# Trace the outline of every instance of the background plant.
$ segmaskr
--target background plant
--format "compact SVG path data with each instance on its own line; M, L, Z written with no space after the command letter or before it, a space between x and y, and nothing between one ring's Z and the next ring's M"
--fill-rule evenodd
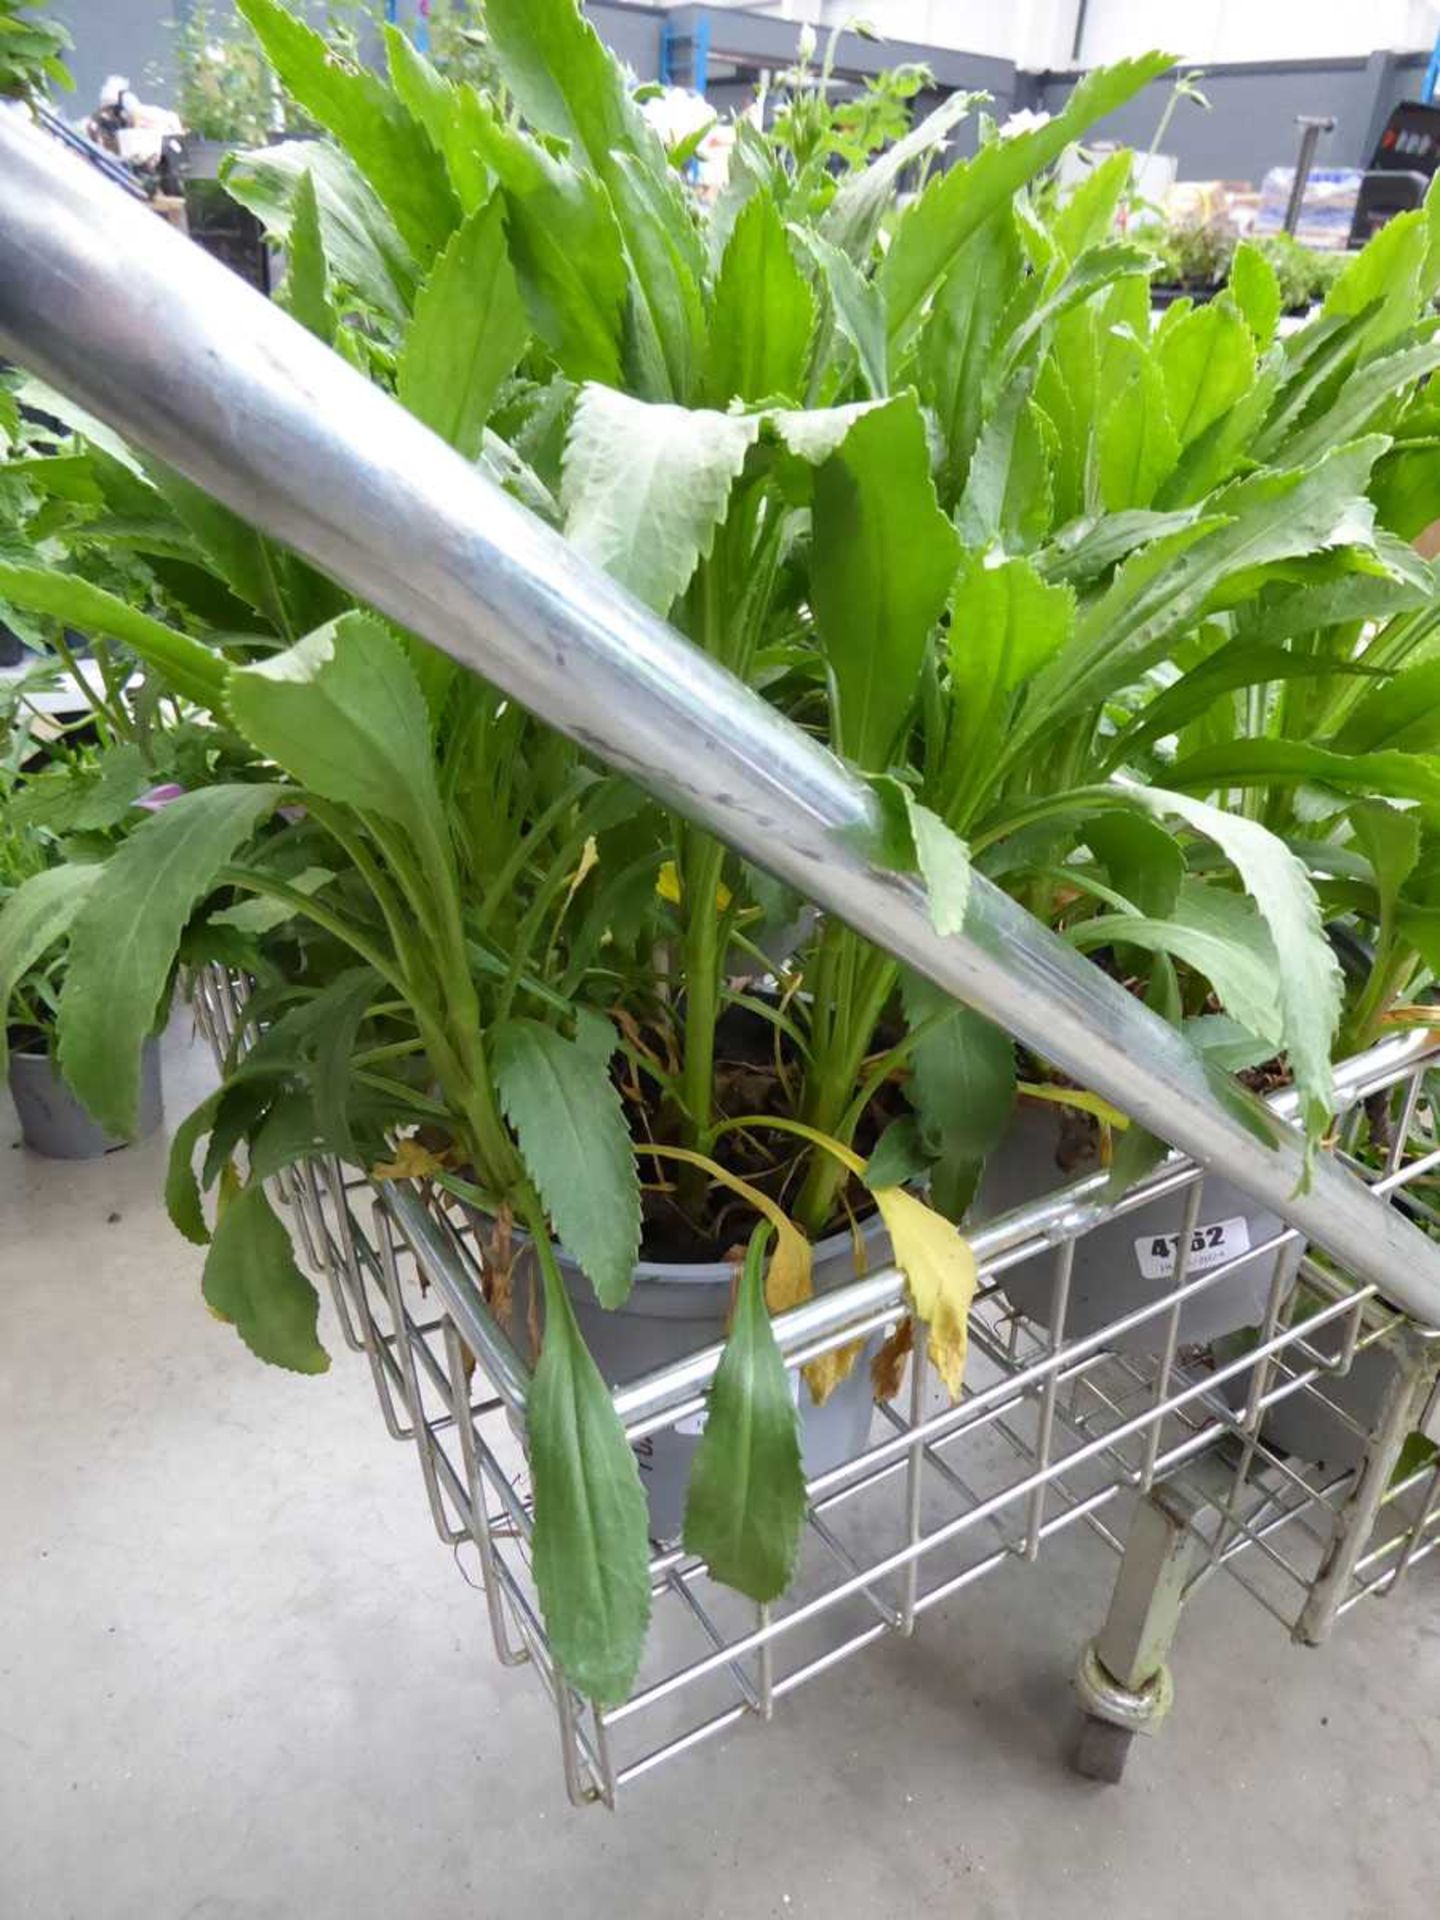
M187 130L201 137L236 144L258 144L266 138L281 108L263 52L246 22L227 16L217 17L207 0L195 0L178 25L175 42L176 110Z
M41 99L54 87L68 92L74 85L63 58L73 43L64 25L48 17L42 0L0 0L0 98Z

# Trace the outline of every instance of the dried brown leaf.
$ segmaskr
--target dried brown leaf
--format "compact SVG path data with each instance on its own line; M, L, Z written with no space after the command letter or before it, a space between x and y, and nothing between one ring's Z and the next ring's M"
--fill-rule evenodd
M871 1375L875 1400L882 1402L892 1400L900 1391L904 1377L906 1360L912 1351L914 1343L914 1320L908 1315L901 1319L872 1360Z

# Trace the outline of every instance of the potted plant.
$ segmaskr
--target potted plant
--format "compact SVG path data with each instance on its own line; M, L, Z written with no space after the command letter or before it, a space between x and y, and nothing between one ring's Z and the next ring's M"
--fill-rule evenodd
M1238 254L1242 277L1256 271L1252 260L1260 255L1274 274L1280 298L1280 311L1287 316L1303 316L1325 297L1347 265L1346 253L1311 249L1284 232L1242 241L1234 231L1210 221L1192 219L1168 223L1153 236L1158 262L1155 277L1156 301L1164 307L1181 300L1203 305L1229 285Z
M1165 66L1159 56L1088 77L1056 120L982 147L897 212L896 180L936 150L967 103L948 104L867 167L838 175L746 130L731 184L706 225L572 0L490 0L490 40L519 115L439 78L393 33L387 106L274 0L243 0L282 82L339 140L236 159L228 180L288 243L290 310L689 634L872 778L888 825L878 858L923 874L939 926L960 925L971 858L1180 1020L1219 996L1250 1046L1285 1052L1312 1133L1325 1127L1337 977L1304 866L1262 822L1158 778L1168 732L1142 735L1152 705L1211 707L1233 608L1311 574L1403 586L1401 558L1376 534L1365 491L1382 449L1365 435L1400 374L1367 349L1368 302L1295 347L1273 349L1264 284L1150 334L1147 253L1108 238L1129 162L1110 161L1048 222L1023 197L1072 140ZM165 474L96 465L96 487L131 487L153 614L84 577L115 545L103 512L73 518L66 564L0 565L0 596L17 606L83 605L87 629L115 637L226 745L177 802L126 838L97 882L58 1011L74 1083L105 1116L129 1118L137 1031L179 950L229 950L257 976L244 1055L179 1135L168 1190L181 1228L207 1245L205 1297L264 1358L317 1372L316 1304L261 1184L291 1158L321 1149L443 1187L484 1219L491 1301L502 1314L531 1262L545 1322L527 1428L537 1492L536 1567L549 1630L573 1683L604 1702L628 1690L646 1620L646 1498L578 1319L598 1330L653 1276L636 1266L643 1236L704 1266L744 1246L728 1349L690 1475L684 1537L721 1578L762 1600L784 1589L804 1502L800 1440L764 1309L803 1298L832 1228L889 1234L942 1377L958 1391L973 1263L955 1226L1010 1121L1019 1076L1010 1042L835 924L807 922L763 877L443 661ZM100 947L127 927L144 892L155 938L99 1031ZM1031 1101L1084 1109L1087 1096L1025 1062ZM1401 349L1410 384L1431 364L1423 340Z
M243 20L218 19L208 0L195 0L177 24L174 53L175 108L185 129L185 169L188 180L216 180L223 155L235 147L261 145L270 135L283 108L262 50Z
M134 1126L123 1135L100 1126L66 1084L57 1066L54 1042L69 930L98 874L102 849L132 799L144 774L128 760L90 754L27 776L23 762L37 750L26 724L5 726L6 750L0 769L0 1063L5 1070L26 1147L49 1158L92 1159L157 1130L162 1118L159 1050L153 1032L143 1039ZM6 707L13 713L38 678L34 673L14 683Z

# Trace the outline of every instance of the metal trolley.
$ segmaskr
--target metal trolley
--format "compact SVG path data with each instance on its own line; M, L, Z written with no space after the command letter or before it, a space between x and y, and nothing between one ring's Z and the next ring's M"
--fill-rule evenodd
M499 1657L533 1665L554 1696L571 1796L607 1802L654 1766L785 1695L1015 1558L1033 1560L1063 1530L1082 1523L1122 1554L1111 1613L1081 1662L1085 1769L1114 1778L1133 1733L1158 1723L1169 1700L1165 1655L1184 1595L1216 1570L1232 1573L1303 1639L1316 1640L1367 1593L1390 1591L1440 1540L1440 1477L1407 1443L1434 1418L1440 1263L1429 1184L1440 1167L1440 1122L1426 1076L1438 1046L1424 1033L1392 1040L1341 1070L1342 1127L1312 1169L1291 1127L1263 1149L1175 1032L977 875L960 933L939 933L920 885L871 862L876 800L864 784L656 618L293 321L11 116L0 120L0 346L258 525L1007 1030L1179 1150L1148 1182L1112 1202L1100 1176L993 1220L974 1235L982 1271L964 1399L949 1407L913 1355L905 1399L880 1409L866 1450L813 1482L801 1572L784 1602L757 1613L674 1548L655 1553L649 1661L626 1704L598 1714L558 1680L528 1578L531 1521L522 1446L526 1361L486 1310L481 1259L467 1222L433 1192L369 1184L332 1163L306 1165L285 1181L299 1233L331 1284L347 1342L367 1355L389 1431L416 1444L437 1530L448 1543L474 1543ZM1231 1352L1187 1339L1187 1313L1231 1274L1188 1255L1207 1179L1224 1177L1275 1216L1273 1281L1249 1340ZM1165 1195L1183 1197L1175 1264L1136 1311L1078 1330L1070 1294L1075 1263L1090 1236ZM780 1316L775 1331L791 1367L900 1322L902 1277L886 1269ZM719 1356L712 1347L616 1392L617 1409L636 1443L700 1411ZM1334 1423L1344 1464L1315 1469L1275 1435L1300 1405ZM196 1004L216 1044L228 1044L239 1008L233 982L205 979ZM1346 1384L1368 1375L1372 1398L1360 1414Z
M1083 1523L1121 1557L1109 1614L1075 1675L1083 1711L1075 1764L1094 1777L1118 1780L1133 1736L1156 1729L1171 1703L1167 1653L1187 1594L1222 1569L1304 1642L1317 1645L1362 1598L1392 1592L1415 1564L1440 1547L1440 1453L1414 1443L1436 1416L1440 1331L1423 1328L1313 1254L1295 1228L1192 1277L1186 1270L1191 1231L1204 1212L1204 1173L1177 1157L1117 1201L1101 1200L1107 1177L1095 1174L995 1220L972 1235L982 1278L970 1319L971 1354L962 1400L952 1407L918 1346L896 1401L878 1403L867 1450L814 1480L799 1574L782 1602L759 1608L717 1584L679 1547L657 1547L650 1568L654 1609L646 1663L631 1699L605 1712L576 1696L557 1674L535 1597L529 1558L531 1515L522 1441L528 1363L487 1306L483 1250L463 1209L437 1188L372 1182L329 1159L309 1163L284 1182L303 1248L327 1281L346 1343L366 1356L389 1434L415 1443L432 1518L442 1542L474 1547L497 1657L506 1665L531 1664L553 1698L570 1798L613 1805L622 1787L749 1715L768 1720L783 1697L888 1634L911 1635L926 1612L1013 1561L1034 1562L1061 1532ZM1386 1042L1340 1070L1337 1153L1393 1204L1440 1225L1429 1191L1440 1176L1440 1107L1427 1080L1440 1057L1440 1036L1424 1033ZM1172 1197L1183 1197L1181 1246L1171 1280L1141 1308L1081 1335L1066 1328L1076 1246L1109 1224ZM901 1275L887 1267L778 1317L774 1328L788 1367L893 1330L907 1315ZM720 1353L716 1345L620 1388L614 1400L634 1445L699 1413ZM1242 1343L1182 1344L1182 1319L1258 1253L1275 1255L1262 1322ZM235 984L211 975L196 983L196 1018L221 1053L233 1042L239 999ZM1301 1408L1339 1464L1291 1455L1273 1433L1283 1407ZM1020 1275L1043 1275L1044 1325L1016 1306L1008 1295ZM1352 1149L1377 1110L1387 1115L1384 1156L1368 1166Z

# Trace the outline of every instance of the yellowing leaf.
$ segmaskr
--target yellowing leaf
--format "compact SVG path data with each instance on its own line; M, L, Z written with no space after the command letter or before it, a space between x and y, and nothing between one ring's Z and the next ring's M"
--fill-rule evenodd
M860 1338L828 1352L805 1364L802 1370L814 1404L822 1406L837 1387L850 1376L864 1348L865 1340Z
M649 1144L637 1150L645 1155L676 1160L701 1168L711 1179L748 1201L776 1230L776 1247L766 1277L766 1302L771 1315L800 1304L812 1297L812 1246L773 1199L705 1155L689 1149Z
M1130 1124L1128 1117L1099 1095L1083 1090L1042 1084L1021 1082L1016 1089L1022 1097L1067 1107L1088 1113L1108 1126L1120 1131L1126 1130Z
M905 1275L914 1312L927 1324L930 1356L952 1399L958 1398L964 1375L968 1336L967 1316L977 1285L977 1269L972 1249L956 1227L899 1187L876 1190L875 1198L892 1240L896 1263Z
M672 904L679 904L682 897L682 888L676 864L672 859L662 863L658 871L655 891L658 897ZM716 885L715 909L722 913L728 910L733 898L732 892L722 881Z
M812 1297L812 1250L810 1241L781 1213L776 1223L777 1243L768 1267L765 1290L767 1306L772 1315L801 1304Z
M907 1315L895 1327L873 1359L871 1365L871 1376L875 1400L884 1402L894 1398L900 1391L903 1381L906 1357L913 1351L914 1337L914 1319Z
M566 896L566 905L572 899L588 875L599 862L598 850L595 836L591 835L586 839L578 865L568 884Z
M431 1177L445 1170L442 1160L413 1137L403 1139L399 1142L393 1159L373 1166L370 1171L372 1179L399 1180Z

